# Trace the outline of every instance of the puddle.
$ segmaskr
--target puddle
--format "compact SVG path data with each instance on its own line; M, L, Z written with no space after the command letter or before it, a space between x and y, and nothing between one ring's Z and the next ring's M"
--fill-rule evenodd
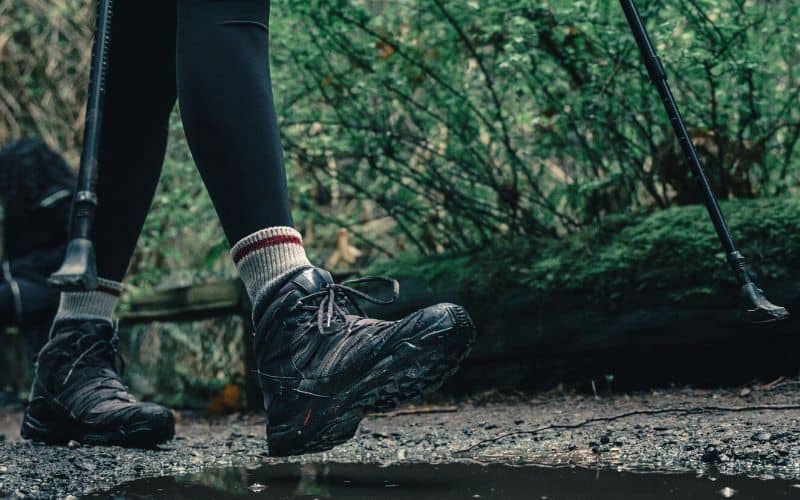
M512 467L496 465L486 466L468 464L379 466L336 464L280 464L251 470L244 468L227 468L180 476L138 480L122 485L107 493L93 495L86 498L132 499L228 499L250 497L277 499L379 499L383 500L510 499L571 500L594 499L712 499L717 498L758 499L800 498L800 484L779 480L765 481L743 477L698 477L693 474L651 474L566 468Z

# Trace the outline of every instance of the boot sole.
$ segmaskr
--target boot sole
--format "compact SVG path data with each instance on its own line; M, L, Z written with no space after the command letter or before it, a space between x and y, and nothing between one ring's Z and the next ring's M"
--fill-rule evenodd
M35 416L30 408L26 411L21 428L21 436L26 439L51 445L64 445L73 440L82 444L101 446L120 446L134 448L152 448L171 440L174 436L174 420L170 414L165 414L163 421L140 423L126 424L113 428L102 429L92 428L69 416L64 410L49 404L45 409L39 410L47 416L40 415Z
M361 420L369 413L390 411L402 403L412 402L422 395L436 390L457 371L460 364L468 355L475 340L476 330L466 311L461 306L450 306L449 310L454 316L454 327L427 333L421 337L400 344L392 354L379 362L370 372L333 400L309 400L307 413L298 417L303 420L268 428L268 449L270 456L285 456L326 451L353 438Z

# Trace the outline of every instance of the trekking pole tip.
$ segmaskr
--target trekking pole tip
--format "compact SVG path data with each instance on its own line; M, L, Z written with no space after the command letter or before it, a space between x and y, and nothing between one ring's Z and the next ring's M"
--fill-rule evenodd
M744 321L751 324L758 324L771 323L789 318L789 311L785 308L771 303L766 297L761 289L754 283L750 282L743 285L741 289L741 298L744 309L743 314Z

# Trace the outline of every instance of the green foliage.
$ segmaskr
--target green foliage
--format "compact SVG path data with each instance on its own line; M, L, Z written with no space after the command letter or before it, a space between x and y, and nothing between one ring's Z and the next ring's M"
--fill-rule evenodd
M519 240L512 245L496 244L469 255L443 255L434 259L406 256L402 259L375 264L368 272L425 278L432 287L472 290L479 296L492 294L499 289L524 290L544 300L566 295L580 296L583 302L612 304L635 299L638 295L660 291L670 294L664 300L678 301L699 295L710 296L718 289L735 284L704 208L697 206L672 207L652 214L618 217L596 227L560 240ZM723 204L723 208L729 215L729 222L758 279L786 279L792 277L800 258L800 200L793 198L775 198L767 200L730 201Z
M355 0L275 3L273 59L288 156L305 170L315 173L315 191L336 190L340 197L358 200L337 216L350 224L363 221L362 206L369 201L379 208L375 216L389 215L396 221L404 243L425 254L476 249L500 238L510 241L519 236L552 237L578 231L612 214L700 201L696 187L678 151L658 97L650 85L618 4L605 1L551 1L459 2L440 0L376 3ZM792 27L800 15L800 8L793 2L656 0L640 2L716 189L723 198L753 198L796 191L800 123L796 103L800 82L796 67L800 38Z
M176 110L171 119L169 144L164 167L151 210L146 220L137 250L132 262L129 283L134 286L174 286L205 282L213 278L234 276L234 270L228 258L228 245L207 192L195 167L186 144L180 117Z
M598 0L532 2L524 0L484 1L423 0L396 2L357 0L275 0L272 6L271 39L272 70L296 220L306 236L314 261L323 262L335 248L338 228L349 228L364 256L356 265L409 250L428 256L475 253L488 246L515 248L533 239L542 248L581 238L630 215L698 202L697 191L677 149L659 100L647 79L618 3ZM641 0L640 4L717 192L724 198L764 198L798 193L800 110L795 104L800 90L800 37L794 28L800 20L800 4L754 0ZM46 0L39 2L0 2L0 143L20 135L40 135L77 164L90 49L92 2ZM226 257L227 245L191 158L176 113L162 180L131 268L132 285L184 284L234 273Z
M129 367L125 374L126 382L138 397L158 401L171 406L205 408L214 396L218 395L224 386L230 384L243 385L245 377L244 354L246 328L241 318L233 317L185 323L157 323L124 327L121 337L121 350Z

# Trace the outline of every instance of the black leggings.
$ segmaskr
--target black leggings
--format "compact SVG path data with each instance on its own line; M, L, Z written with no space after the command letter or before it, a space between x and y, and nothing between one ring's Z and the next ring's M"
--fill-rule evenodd
M97 189L99 201L93 236L96 245L98 272L104 278L122 281L154 195L165 154L170 115L177 97L190 149L230 243L264 227L292 225L279 133L272 95L268 59L269 0L162 0L155 2L124 0L116 2L115 8L99 162L100 168Z

